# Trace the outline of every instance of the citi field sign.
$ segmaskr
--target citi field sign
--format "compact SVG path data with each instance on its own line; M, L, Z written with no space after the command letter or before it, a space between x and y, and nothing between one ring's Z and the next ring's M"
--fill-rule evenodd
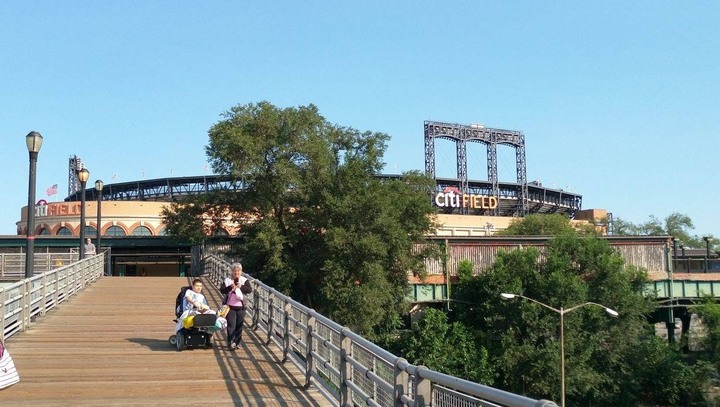
M79 202L69 202L49 203L43 199L41 199L36 203L35 210L35 217L60 216L69 216L80 215L81 210Z
M456 187L447 187L435 195L435 204L439 207L482 209L495 209L498 205L498 197L481 195L464 194Z

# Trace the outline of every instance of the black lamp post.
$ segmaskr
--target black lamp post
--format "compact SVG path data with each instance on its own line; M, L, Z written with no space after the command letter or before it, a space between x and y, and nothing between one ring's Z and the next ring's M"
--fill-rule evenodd
M32 131L26 137L26 143L29 154L29 182L28 193L27 218L27 229L26 236L27 236L26 251L25 278L31 278L34 273L34 253L35 205L36 173L36 167L38 154L43 142L43 138L37 131Z
M710 240L711 240L709 236L706 236L702 238L706 242L706 246L705 267L705 272L708 273L710 272L710 251L711 253L710 246Z
M80 234L80 246L79 259L84 259L85 229L85 213L86 193L85 195L86 184L90 174L88 170L83 167L78 173L78 178L81 184L81 205Z
M97 192L97 220L96 224L97 228L97 253L99 253L101 245L101 228L102 230L101 221L101 213L102 191L104 186L103 181L99 179L95 181L95 188Z

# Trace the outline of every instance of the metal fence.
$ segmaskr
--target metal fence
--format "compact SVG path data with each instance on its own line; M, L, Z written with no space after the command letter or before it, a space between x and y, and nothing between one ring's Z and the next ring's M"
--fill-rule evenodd
M79 257L77 252L67 252L63 253L34 253L34 274L50 271L55 268L61 267L77 261ZM18 253L6 254L0 253L0 280L6 281L11 280L15 281L24 278L25 274L25 253Z
M46 312L71 298L75 294L82 290L89 284L103 276L104 254L99 254L76 262L12 283L0 288L0 325L2 329L2 341L17 333L26 330L35 320L37 316L44 316Z
M554 402L546 400L536 400L451 376L420 366L416 366L376 345L348 329L295 301L256 279L250 278L254 291L249 297L248 314L252 320L252 328L265 334L267 346L273 343L282 349L284 362L291 361L305 374L305 386L315 385L334 406L364 405L378 407L399 406L424 407L492 407L497 406L520 407L558 407ZM230 263L215 255L203 257L203 272L217 288L230 271Z

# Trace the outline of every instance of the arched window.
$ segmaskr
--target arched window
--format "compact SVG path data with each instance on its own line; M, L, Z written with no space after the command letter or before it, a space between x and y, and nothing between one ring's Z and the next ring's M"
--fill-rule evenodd
M58 229L57 234L59 236L72 236L72 232L69 228L65 227L60 227L62 228Z
M148 228L144 226L138 226L133 230L132 235L135 236L151 236L152 234L149 228Z
M106 229L105 236L126 236L125 232L121 227L113 225Z
M40 229L38 235L50 235L50 230L47 228L44 227Z
M96 237L97 233L96 228L92 226L86 225L85 228L85 237Z

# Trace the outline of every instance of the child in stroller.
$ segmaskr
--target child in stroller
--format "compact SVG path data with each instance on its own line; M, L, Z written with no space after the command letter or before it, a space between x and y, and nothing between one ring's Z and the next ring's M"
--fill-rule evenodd
M207 348L212 348L213 344L212 339L213 333L222 327L222 318L218 317L215 311L211 310L204 295L201 293L203 286L201 279L194 279L191 287L183 287L176 301L176 318L175 334L169 338L170 345L175 345L179 352L189 346L203 346Z

